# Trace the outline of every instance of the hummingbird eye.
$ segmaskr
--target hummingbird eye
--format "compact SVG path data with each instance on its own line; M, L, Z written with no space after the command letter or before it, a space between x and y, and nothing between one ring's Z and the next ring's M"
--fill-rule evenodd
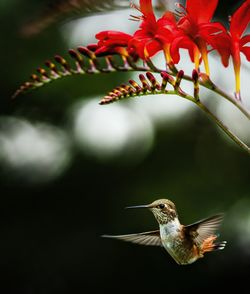
M157 206L161 209L164 209L165 207L165 205L163 204L161 204Z

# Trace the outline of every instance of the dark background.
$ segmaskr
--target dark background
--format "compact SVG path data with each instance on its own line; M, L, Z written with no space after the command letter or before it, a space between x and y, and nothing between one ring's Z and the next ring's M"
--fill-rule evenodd
M110 293L121 291L131 292L160 291L176 293L181 291L210 290L216 291L225 289L226 286L249 287L250 258L249 163L248 155L223 137L221 133L209 119L198 110L182 123L161 125L156 131L153 148L143 160L126 163L112 160L100 161L81 152L77 146L73 148L73 160L66 170L59 176L50 181L30 182L12 169L2 165L0 176L0 218L1 234L0 245L1 293L78 293L110 290ZM102 95L116 84L129 77L128 73L101 77L77 77L58 81L42 89L18 98L15 102L10 102L10 97L20 83L40 64L49 57L57 53L63 54L68 49L56 24L36 37L26 39L19 35L20 24L43 6L40 1L22 1L2 1L0 12L1 16L1 102L0 113L1 117L22 117L32 123L43 122L68 130L66 113L73 103L91 95ZM159 248L138 246L117 241L99 238L103 233L116 234L130 233L156 229L157 225L149 211L125 211L124 206L149 203L158 198L169 198L175 202L182 222L187 224L214 213L222 211L226 212L225 221L221 229L221 238L229 241L225 251L207 254L205 258L190 266L178 266L164 250ZM224 17L232 12L232 3L243 1L220 1L217 17ZM4 129L4 120L0 128Z

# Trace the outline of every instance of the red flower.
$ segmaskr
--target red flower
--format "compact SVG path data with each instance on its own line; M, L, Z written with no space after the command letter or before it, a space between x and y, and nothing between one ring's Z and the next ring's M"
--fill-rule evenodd
M231 18L231 22L229 32L222 34L217 36L215 45L215 49L218 51L221 56L222 62L225 67L227 67L229 63L230 56L232 56L235 74L236 88L236 94L240 99L240 71L241 61L240 52L242 52L246 57L249 62L250 60L250 47L245 45L250 42L250 35L242 36L248 25L250 21L250 0L246 0L235 12Z
M180 13L178 23L176 23L174 14L168 11L162 17L157 20L154 14L152 4L152 0L140 0L140 7L132 5L141 12L142 16L134 16L135 20L141 20L140 28L132 35L117 31L104 31L97 34L96 37L99 41L90 48L97 56L101 56L113 54L119 54L125 56L132 56L136 61L139 57L145 60L162 50L164 52L167 63L178 63L180 59L179 49L182 48L188 49L191 59L195 64L197 70L202 59L204 63L206 72L209 76L208 51L208 45L219 52L221 56L223 64L227 67L230 56L232 56L236 79L236 94L240 92L240 66L241 62L240 55L241 51L247 58L250 62L250 47L246 44L250 42L250 35L242 36L250 20L250 0L246 0L237 11L232 15L229 33L222 24L217 22L210 23L218 3L218 0L186 0L186 7L179 6L185 11Z
M116 31L103 31L97 34L96 35L96 39L100 40L97 44L97 47L95 51L96 56L101 56L119 53L120 54L126 56L130 55L129 54L127 50L128 44L132 37L131 35L122 32Z
M167 12L159 19L157 21L153 11L152 0L140 0L140 7L133 6L142 13L142 17L133 17L136 19L142 19L142 22L140 26L140 29L135 32L132 39L129 44L129 46L135 48L136 51L141 59L146 59L156 54L159 51L164 49L167 61L167 62L171 61L169 50L169 45L173 38L176 27L176 23L174 15L170 12Z
M206 73L209 75L208 53L207 46L209 43L211 46L212 38L211 36L225 30L223 26L219 23L210 23L219 0L187 0L185 8L180 5L184 10L184 15L180 19L178 23L179 34L174 40L171 47L171 54L173 59L175 63L178 63L180 58L179 51L180 48L188 49L189 53L191 59L195 64L196 69L198 69L200 61L200 57L202 57L205 67Z

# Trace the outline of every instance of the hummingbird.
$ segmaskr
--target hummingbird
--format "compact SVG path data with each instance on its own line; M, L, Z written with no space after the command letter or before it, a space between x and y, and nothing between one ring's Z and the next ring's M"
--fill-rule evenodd
M130 206L125 208L147 208L152 212L159 225L159 229L158 230L126 235L104 235L101 237L118 239L142 245L164 247L165 249L176 262L177 264L182 265L192 264L197 260L203 257L205 253L224 249L227 241L215 242L218 236L215 233L221 224L224 215L220 213L201 220L189 225L182 225L179 220L176 208L174 203L167 199L159 199L148 205Z

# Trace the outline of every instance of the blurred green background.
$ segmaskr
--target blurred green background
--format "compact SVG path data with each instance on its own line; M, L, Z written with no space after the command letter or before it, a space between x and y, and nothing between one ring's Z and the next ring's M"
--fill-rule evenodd
M0 2L1 26L1 96L0 119L0 179L1 237L0 248L1 280L0 287L3 293L77 293L109 290L111 294L117 291L163 291L175 293L203 289L213 290L225 289L225 285L247 286L250 267L250 189L249 156L224 136L206 116L193 106L177 97L146 97L103 107L98 105L98 100L108 91L131 77L130 73L71 77L57 81L39 90L20 97L15 101L9 100L18 85L27 79L31 72L56 53L64 55L70 47L93 42L85 37L84 31L98 32L103 25L112 28L122 12L127 20L130 11L118 12L118 18L100 15L96 18L85 18L81 24L84 29L80 39L75 37L79 23L56 24L33 38L24 38L20 33L21 25L43 7L46 1L17 0L7 1ZM225 251L207 254L205 258L190 266L179 267L162 248L146 247L100 238L101 234L124 234L156 229L157 225L149 211L124 211L125 206L149 203L158 198L168 198L176 203L181 222L187 224L215 213L224 211L226 215L221 231L221 239L229 241ZM243 1L220 1L217 18L224 18L233 11L233 5Z

